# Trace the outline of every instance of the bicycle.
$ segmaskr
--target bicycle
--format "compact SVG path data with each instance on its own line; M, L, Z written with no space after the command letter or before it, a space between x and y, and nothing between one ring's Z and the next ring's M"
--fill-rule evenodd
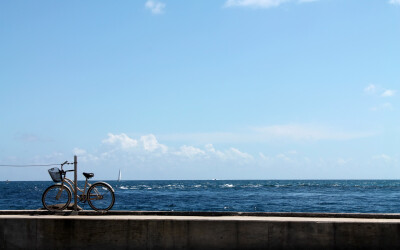
M70 179L66 178L66 172L73 172L76 170L63 170L63 166L67 164L73 164L66 161L61 164L61 170L56 167L49 169L48 171L52 179L56 184L49 186L44 192L42 196L43 207L50 211L58 211L63 210L68 207L71 201L72 191L75 195L74 185L75 183ZM113 207L115 200L114 190L107 182L98 182L91 184L87 181L95 175L92 173L88 173L82 172L86 179L84 189L76 188L82 194L78 195L78 201L84 203L87 201L91 208L97 211L108 211Z

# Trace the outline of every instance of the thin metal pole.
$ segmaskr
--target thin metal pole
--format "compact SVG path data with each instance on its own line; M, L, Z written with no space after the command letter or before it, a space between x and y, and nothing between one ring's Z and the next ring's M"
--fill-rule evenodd
M78 212L76 211L78 210L77 208L77 157L75 154L74 159L74 211Z

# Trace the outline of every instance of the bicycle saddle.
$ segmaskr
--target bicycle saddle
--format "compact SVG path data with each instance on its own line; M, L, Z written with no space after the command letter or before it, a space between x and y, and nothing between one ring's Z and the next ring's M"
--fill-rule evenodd
M90 178L94 177L94 173L87 173L83 172L83 174L86 178L90 179Z

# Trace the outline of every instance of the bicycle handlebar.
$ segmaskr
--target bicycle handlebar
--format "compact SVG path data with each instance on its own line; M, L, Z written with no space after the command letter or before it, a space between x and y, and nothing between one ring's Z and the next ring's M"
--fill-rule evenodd
M70 163L67 161L65 161L65 162L61 164L61 170L64 172L71 172L76 170L67 170L65 171L63 170L63 166L67 164L70 165L68 164L73 164L75 163Z

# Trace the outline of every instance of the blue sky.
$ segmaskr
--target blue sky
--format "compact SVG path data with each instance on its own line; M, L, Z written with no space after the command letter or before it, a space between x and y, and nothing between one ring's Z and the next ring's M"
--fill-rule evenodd
M400 72L400 0L241 0L189 1L157 0L117 1L0 1L0 164L37 164L60 163L78 156L79 170L95 172L97 179L115 179L120 168L125 179L393 179L400 178L400 113ZM0 180L49 180L46 167L0 167Z

